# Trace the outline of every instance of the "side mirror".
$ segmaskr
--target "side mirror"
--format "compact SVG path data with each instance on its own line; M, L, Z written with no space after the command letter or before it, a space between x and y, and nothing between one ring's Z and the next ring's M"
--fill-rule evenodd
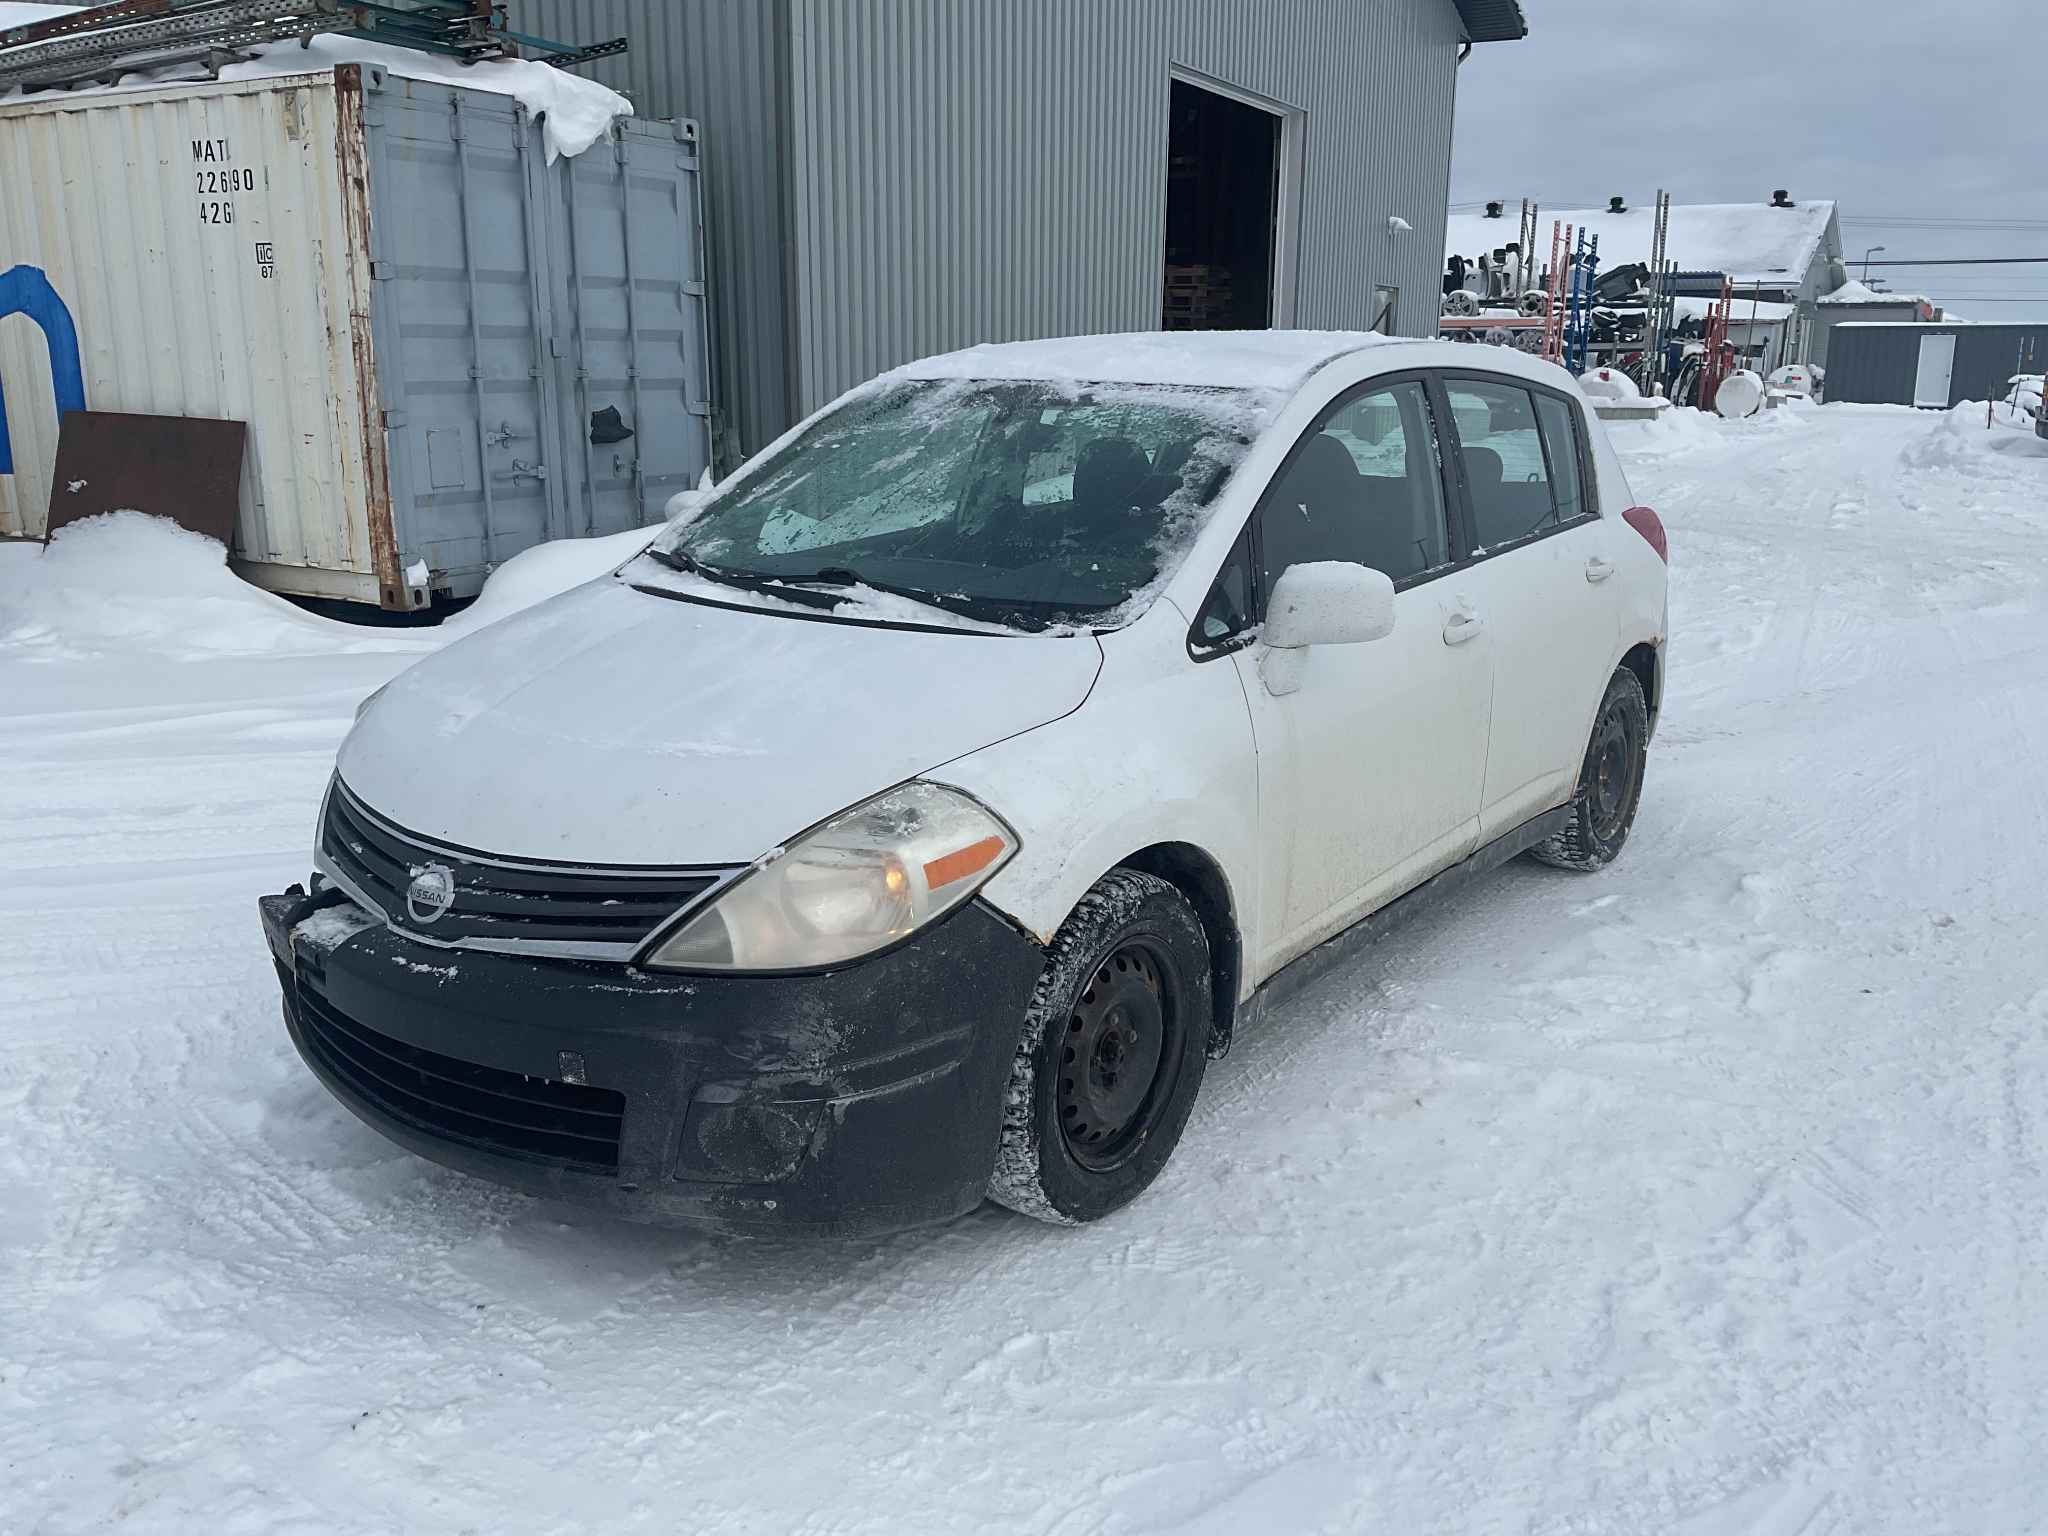
M1277 650L1299 650L1310 646L1362 643L1384 637L1393 630L1395 619L1393 580L1379 571L1357 563L1329 561L1288 566L1279 576L1269 597L1262 637L1266 645Z
M676 493L665 504L664 513L665 521L671 524L686 521L693 516L711 496L713 488L710 471L708 466L700 476L698 483L692 488Z

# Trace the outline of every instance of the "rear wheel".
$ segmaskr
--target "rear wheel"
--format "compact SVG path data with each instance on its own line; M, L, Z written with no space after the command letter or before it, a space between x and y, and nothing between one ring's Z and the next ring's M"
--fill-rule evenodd
M1601 702L1565 828L1531 850L1532 858L1557 867L1592 872L1611 862L1625 844L1639 804L1645 774L1649 719L1641 684L1635 673L1624 666L1615 673Z
M1009 1080L1000 1152L988 1195L1004 1206L1043 1220L1071 1224L1097 1219L1128 1203L1149 1185L1176 1146L1203 1078L1213 1008L1207 938L1191 906L1175 887L1156 876L1118 868L1095 885L1058 932L1030 1005Z

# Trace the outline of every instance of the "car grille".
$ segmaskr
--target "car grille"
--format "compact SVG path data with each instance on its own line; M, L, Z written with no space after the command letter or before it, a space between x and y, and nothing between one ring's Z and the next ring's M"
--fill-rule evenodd
M721 869L598 868L505 861L432 843L368 811L336 779L327 798L321 835L321 848L343 886L372 905L395 927L439 943L468 942L472 947L562 953L602 959L627 959L656 928L707 890L727 872ZM435 865L448 871L453 884L453 903L433 922L423 922L408 910L407 890L416 874Z
M407 1045L343 1015L302 975L295 987L287 975L285 983L308 1054L351 1093L392 1118L442 1138L532 1161L602 1173L616 1173L625 1099L616 1091L528 1076L476 1064Z

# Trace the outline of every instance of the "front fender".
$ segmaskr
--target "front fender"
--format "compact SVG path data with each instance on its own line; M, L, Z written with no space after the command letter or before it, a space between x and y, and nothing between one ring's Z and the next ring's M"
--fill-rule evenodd
M1071 715L945 764L926 777L964 789L1001 814L1019 834L1019 853L983 890L982 898L1047 944L1086 892L1108 871L1142 850L1165 844L1189 845L1220 870L1245 954L1258 954L1257 764L1250 715L1236 668L1225 658L1200 664L1189 659L1182 641L1186 621L1154 623L1150 616L1136 628L1106 639L1104 673L1088 700ZM1170 631L1171 651L1151 643ZM1175 614L1164 600L1154 608Z

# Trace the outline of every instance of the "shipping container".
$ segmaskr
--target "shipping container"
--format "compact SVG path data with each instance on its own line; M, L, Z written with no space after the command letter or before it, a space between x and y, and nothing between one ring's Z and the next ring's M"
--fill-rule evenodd
M2048 366L2048 324L1982 324L1948 321L1929 323L1842 323L1832 328L1824 396L1829 402L1880 403L1947 409L1963 402L2004 399L2016 374L2043 372Z
M710 462L712 381L696 125L623 119L585 153L548 162L539 123L512 97L349 64L317 73L41 99L0 107L0 534L43 534L61 411L85 409L245 421L249 437L232 552L240 572L270 590L407 607L474 592L496 564L547 538L607 533L656 521L668 496L694 482Z

